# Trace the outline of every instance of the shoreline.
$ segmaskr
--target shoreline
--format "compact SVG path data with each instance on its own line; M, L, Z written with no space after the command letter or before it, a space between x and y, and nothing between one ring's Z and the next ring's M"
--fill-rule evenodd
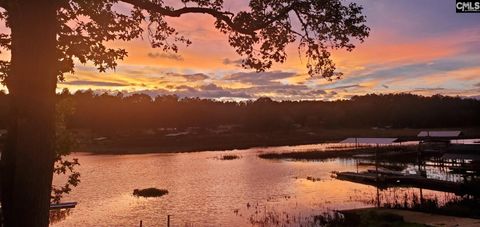
M217 134L209 133L201 133L171 137L161 134L147 135L133 132L128 135L110 135L91 134L79 140L79 145L75 152L86 152L96 154L141 154L164 153L183 153L213 151L220 151L278 146L291 146L315 144L328 143L334 143L349 137L395 137L403 139L415 139L418 132L425 129L326 129L324 130L303 130L268 132L261 133L243 132L233 132ZM468 137L480 138L480 129L473 128L463 130ZM106 138L101 141L95 141L95 139L100 137Z
M133 147L111 146L87 146L77 149L72 153L86 153L102 155L108 155L106 154L115 155L142 154L186 153L203 152L220 152L236 150L243 150L257 148L291 146L309 145L327 143L334 143L337 141L326 141L318 140L320 141L304 142L296 142L281 143L283 142L265 144L265 143L237 144L233 145L215 146L197 146L193 145L189 146L139 146Z

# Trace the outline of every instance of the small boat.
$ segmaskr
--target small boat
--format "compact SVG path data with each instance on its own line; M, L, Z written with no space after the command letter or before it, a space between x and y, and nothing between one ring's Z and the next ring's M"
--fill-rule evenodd
M65 202L67 203L63 203L51 204L50 206L50 210L61 209L75 208L75 207L77 204L77 202Z

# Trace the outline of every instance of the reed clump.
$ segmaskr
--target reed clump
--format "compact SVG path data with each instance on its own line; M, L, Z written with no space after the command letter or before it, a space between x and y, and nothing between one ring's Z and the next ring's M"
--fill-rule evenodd
M218 158L221 160L231 160L240 159L240 157L241 156L232 154L230 155L223 155L220 157Z

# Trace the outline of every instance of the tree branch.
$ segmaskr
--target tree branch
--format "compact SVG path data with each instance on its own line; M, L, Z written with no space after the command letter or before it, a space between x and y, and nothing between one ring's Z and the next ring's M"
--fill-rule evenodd
M267 18L269 19L259 23L254 23L256 26L250 28L246 28L240 25L235 23L232 19L234 15L233 13L224 11L220 11L216 9L211 8L195 7L185 7L178 9L170 9L149 1L147 0L120 0L124 2L143 9L152 11L156 12L165 16L174 17L179 17L184 14L191 13L195 13L208 14L224 22L231 28L235 31L244 34L254 36L256 31L264 28L278 20L282 19L286 15L299 4L295 3L280 10L278 12L275 16L269 17Z
M287 15L288 15L289 12L293 10L301 4L297 2L295 2L290 5L283 8L278 11L277 15L270 17L270 19L258 24L254 29L256 30L264 28L269 25L281 19Z
M254 30L246 29L234 23L228 15L233 15L232 13L219 11L215 9L210 8L194 7L185 7L178 9L169 9L149 1L143 0L120 0L124 2L143 9L152 11L156 12L165 16L174 17L179 17L184 14L191 13L195 13L208 14L216 18L225 22L229 26L236 31L245 34L250 35L254 35Z

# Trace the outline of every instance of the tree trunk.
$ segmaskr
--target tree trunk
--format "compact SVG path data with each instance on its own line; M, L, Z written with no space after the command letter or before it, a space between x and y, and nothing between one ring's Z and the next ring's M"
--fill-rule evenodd
M6 147L2 157L2 191L1 200L5 226L49 226L49 215L50 193L53 173L54 155L54 118L56 79L55 65L56 61L56 40L57 28L55 0L24 0L22 1L10 1L7 11L12 40L11 53L11 70L6 81L11 100L11 109Z

